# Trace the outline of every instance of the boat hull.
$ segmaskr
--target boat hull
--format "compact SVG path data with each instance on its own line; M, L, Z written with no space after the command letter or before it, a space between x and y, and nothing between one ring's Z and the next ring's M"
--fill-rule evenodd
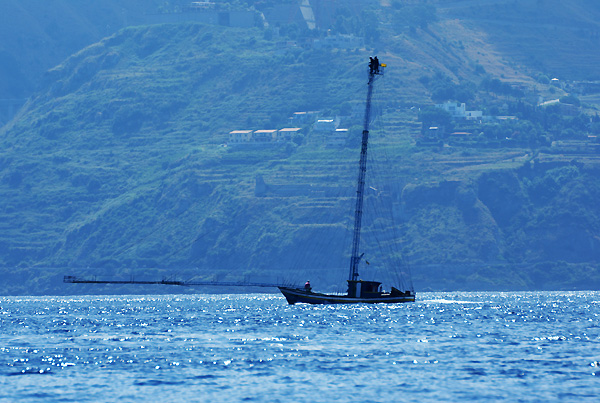
M298 303L319 304L340 304L373 303L396 303L415 302L415 294L413 293L409 295L396 295L386 294L366 298L356 297L352 297L345 295L326 294L309 292L301 289L285 287L278 287L290 305Z

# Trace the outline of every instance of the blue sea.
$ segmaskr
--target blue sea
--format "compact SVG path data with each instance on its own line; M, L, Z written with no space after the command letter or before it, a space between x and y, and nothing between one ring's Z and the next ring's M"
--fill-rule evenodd
M415 303L388 305L289 306L279 294L38 297L0 297L0 402L116 402L148 401L225 402L337 402L438 402L493 401L524 402L557 401L566 402L597 401L600 394L600 292L535 292L527 293L419 293Z

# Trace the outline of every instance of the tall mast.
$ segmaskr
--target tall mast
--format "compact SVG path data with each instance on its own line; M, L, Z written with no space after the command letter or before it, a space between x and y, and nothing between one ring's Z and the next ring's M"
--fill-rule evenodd
M362 257L359 252L364 190L367 161L367 152L369 133L369 126L371 107L371 101L373 85L377 75L383 75L383 68L385 65L380 66L376 57L374 61L372 58L369 67L369 71L368 88L362 138L357 189L353 238L352 247L352 252L350 265L349 280L354 281L358 280L358 265Z

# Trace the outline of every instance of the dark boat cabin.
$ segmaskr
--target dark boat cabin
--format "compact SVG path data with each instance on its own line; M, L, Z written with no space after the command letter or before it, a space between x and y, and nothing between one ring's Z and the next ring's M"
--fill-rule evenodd
M380 297L382 293L379 289L382 282L373 281L353 280L348 280L348 296L356 298L373 298Z

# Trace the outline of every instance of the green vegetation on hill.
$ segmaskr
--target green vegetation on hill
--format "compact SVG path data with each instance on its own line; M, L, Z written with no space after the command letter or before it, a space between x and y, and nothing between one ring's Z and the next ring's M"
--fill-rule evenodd
M264 225L257 221L267 207L253 197L255 176L275 161L289 157L290 148L285 145L247 151L222 147L230 130L250 127L254 129L285 126L287 117L296 110L335 109L341 102L364 96L359 54L337 54L335 66L330 52L305 51L296 56L276 53L274 43L262 39L262 32L190 24L155 26L125 30L79 52L48 73L48 89L30 100L21 118L2 135L2 192L7 203L2 210L3 222L11 224L1 237L3 267L95 267L103 269L121 267L205 268L220 267L232 270L253 265L250 255L260 241ZM241 233L246 244L234 245L225 234ZM229 255L236 250L233 263L223 262L223 253ZM206 241L225 242L220 250ZM214 255L203 253L206 244ZM246 217L232 222L232 217Z
M311 36L324 38L325 33L281 27L279 37L272 28L241 29L190 23L129 27L84 48L50 70L16 119L0 131L0 277L5 278L0 293L63 293L62 274L157 278L167 277L238 280L248 279L305 281L295 270L309 267L311 281L325 288L344 283L345 273L333 274L345 252L345 231L358 155L355 140L339 148L328 148L307 122L295 143L247 147L226 146L231 129L273 129L287 126L292 112L319 110L323 116L347 115L365 96L366 60L376 52L389 67L375 95L374 147L385 150L392 162L384 177L387 183L403 187L400 234L418 289L567 289L597 287L600 213L595 205L600 189L596 155L549 149L551 140L582 139L597 126L594 104L538 77L551 71L520 68L488 48L476 34L482 32L453 18L461 1L422 8L401 2L367 3L364 15L343 7L331 24L331 34L355 34L366 39L366 49L317 48L301 42ZM444 137L442 147L420 148L421 124L439 123L460 128L463 123L428 107L445 100L465 101L494 115L506 112L519 120L476 125L477 144L453 144ZM535 108L539 95L560 97L562 103L580 108L577 116L567 116L555 107ZM360 112L345 122L355 134L360 132ZM370 18L384 22L368 33L361 24ZM272 190L261 194L254 187L259 175ZM508 136L518 141L508 146L500 141ZM301 46L287 44L293 37Z

